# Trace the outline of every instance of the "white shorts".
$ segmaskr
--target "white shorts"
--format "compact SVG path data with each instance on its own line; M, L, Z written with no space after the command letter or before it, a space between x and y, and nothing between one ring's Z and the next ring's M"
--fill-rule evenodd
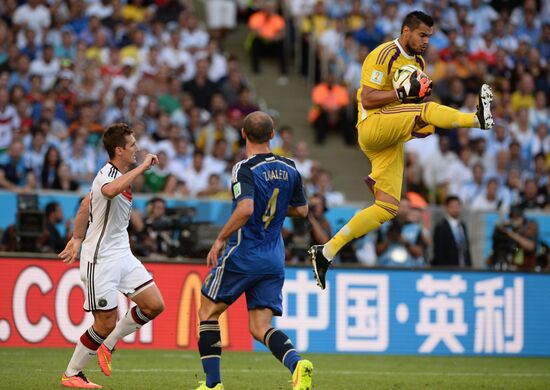
M95 264L81 260L80 265L80 275L85 288L84 311L104 311L111 310L117 307L118 303L118 298L117 291L132 297L144 289L151 286L154 282L152 277L139 260L131 254L122 256L119 260Z
M231 0L206 0L206 11L207 27L210 29L217 29L222 28L233 29L236 27L237 13L237 9L236 2Z

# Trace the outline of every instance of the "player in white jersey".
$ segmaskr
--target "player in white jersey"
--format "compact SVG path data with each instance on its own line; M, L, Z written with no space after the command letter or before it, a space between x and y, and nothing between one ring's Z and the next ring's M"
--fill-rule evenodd
M103 388L85 378L82 370L92 355L97 354L100 367L105 375L110 375L112 352L117 341L136 330L160 314L164 309L164 303L160 291L143 265L132 253L130 249L127 229L132 208L132 196L131 185L133 180L158 162L156 155L148 154L140 165L130 171L129 166L136 162L137 145L131 128L122 122L108 126L103 135L103 143L109 155L109 161L98 173L93 182L90 192L82 201L75 220L74 234L64 250L59 256L65 263L70 264L75 261L82 243L80 267L81 278L85 286L84 310L93 312L94 323L80 338L66 370L62 375L61 384L66 387L83 388ZM125 294L137 304L117 323L117 290Z

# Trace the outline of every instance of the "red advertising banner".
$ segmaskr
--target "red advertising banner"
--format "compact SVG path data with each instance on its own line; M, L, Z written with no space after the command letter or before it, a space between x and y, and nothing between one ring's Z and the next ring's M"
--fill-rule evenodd
M58 347L73 346L81 335L93 322L92 314L84 312L82 307L83 303L84 291L80 276L78 265L68 266L57 260L2 258L0 262L0 346L31 346ZM132 348L197 349L197 309L200 301L202 281L208 272L208 267L200 265L155 263L146 263L145 266L152 275L164 298L166 309L159 317L119 342L118 347ZM246 304L243 296L220 319L223 347L229 350L252 350L252 338L249 334ZM124 295L119 294L119 318L125 314L131 303Z

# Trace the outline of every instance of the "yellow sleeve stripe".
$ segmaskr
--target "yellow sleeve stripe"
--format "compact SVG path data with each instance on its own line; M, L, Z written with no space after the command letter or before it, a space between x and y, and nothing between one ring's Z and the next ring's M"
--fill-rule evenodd
M390 53L393 50L397 47L395 43L392 43L380 51L380 52L377 58L376 64L383 64Z

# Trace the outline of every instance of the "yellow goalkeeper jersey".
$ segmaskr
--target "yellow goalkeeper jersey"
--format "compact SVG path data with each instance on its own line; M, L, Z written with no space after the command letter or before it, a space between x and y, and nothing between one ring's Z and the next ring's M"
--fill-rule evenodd
M423 70L425 66L425 62L422 56L416 55L411 56L407 54L396 38L395 40L381 44L371 52L365 59L362 66L361 86L357 92L358 110L358 123L364 120L367 116L379 111L382 107L366 110L361 103L361 95L364 85L378 90L393 90L392 80L394 72L401 67L405 65L413 65ZM397 101L384 107L397 105L402 104Z

